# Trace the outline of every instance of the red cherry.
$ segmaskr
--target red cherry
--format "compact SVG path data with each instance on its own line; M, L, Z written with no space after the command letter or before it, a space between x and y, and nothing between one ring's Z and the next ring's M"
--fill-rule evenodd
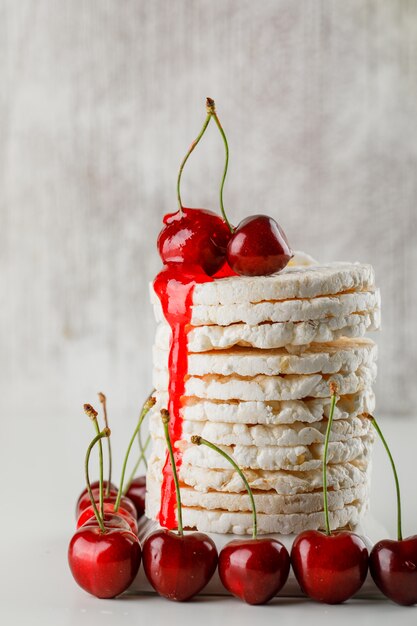
M146 483L146 476L140 476L133 479L127 492L126 491L126 496L132 501L135 506L137 513L138 520L144 513L145 509Z
M205 587L212 577L216 569L218 557L216 548L213 540L203 533L193 533L181 535L166 529L162 529L154 532L147 537L143 545L143 562L146 575L150 583L158 594L171 600L180 601L188 600L197 594Z
M138 532L138 526L136 518L137 517L132 515L131 511L126 509L121 506L118 509L116 513L114 510L114 502L104 502L103 509L104 507L104 513L114 513L122 517L128 523L131 530L136 536ZM92 518L96 516L93 508L91 505L82 511L77 521L77 528L83 527L85 523Z
M132 532L120 529L106 529L105 534L98 527L90 526L84 526L76 531L70 542L68 552L68 561L73 576L79 586L96 597L103 598L111 598L120 594L128 588L133 581L139 569L141 558L141 551L138 539Z
M77 503L76 510L76 518L78 518L81 512L91 504L90 495L86 492L81 495ZM100 492L99 487L94 487L96 488L92 488L93 498L94 496L95 501L99 501L99 496ZM117 489L111 487L110 492L110 497L114 497L117 496ZM108 497L107 495L103 497Z
M104 513L103 520L104 526L107 528L117 528L127 530L132 530L125 518L120 515L116 513ZM99 523L96 517L94 516L87 520L84 524L82 524L83 527L88 526L100 527Z
M91 483L91 489L98 489L100 485L100 481L96 480ZM78 504L78 502L84 495L88 493L88 492L87 488L84 488L79 497L77 501ZM108 482L107 480L103 480L103 490L105 491L107 488ZM110 485L110 489L113 490L117 491L117 487L111 482Z
M220 552L218 568L221 581L227 590L234 595L240 598L249 604L254 605L266 603L276 595L285 583L288 577L290 566L290 557L284 545L278 541L266 538L258 538L249 540L235 540L227 544Z
M211 211L203 209L182 208L183 211L165 215L163 220L165 225L159 234L157 243L160 256L165 265L180 265L190 268L196 268L197 272L202 272L210 276L214 274L221 268L225 261L227 244L231 236L228 226L218 215Z
M410 606L417 603L417 535L415 535L399 541L389 540L383 540L378 542L371 551L369 564L372 577L376 584L383 594L393 601L401 605Z
M273 218L265 215L255 215L242 220L234 231L227 247L227 261L232 270L238 274L248 276L268 275L280 271L287 265L293 254L283 230Z
M137 517L136 512L136 508L132 500L131 500L125 496L121 496L120 502L124 509L130 513L135 520ZM80 509L78 517L82 513L84 509L89 507L91 504L91 499L87 493L87 497L83 497L80 503L79 509ZM117 491L114 495L112 492L110 496L106 496L102 499L104 503L109 503L114 505L117 499ZM99 501L99 490L94 490L93 495L95 502L98 503Z
M292 548L291 559L293 570L303 592L316 601L334 604L344 602L356 593L362 586L366 578L368 567L368 552L365 544L359 536L351 532L343 531L328 535L318 531L305 531L296 537Z

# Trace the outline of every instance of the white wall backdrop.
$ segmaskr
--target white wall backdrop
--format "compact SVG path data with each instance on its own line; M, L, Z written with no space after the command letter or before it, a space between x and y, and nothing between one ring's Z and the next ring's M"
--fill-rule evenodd
M374 264L383 297L383 330L377 338L381 351L377 402L381 413L413 413L417 400L417 3L412 0L261 0L153 0L0 0L0 395L3 412L49 413L52 401L58 413L71 414L103 388L120 414L135 407L151 385L151 348L154 326L146 287L160 266L155 244L163 213L176 209L175 186L178 163L203 122L205 96L213 96L230 141L231 157L226 200L233 223L254 212L271 213L283 225L293 246L323 260L359 260ZM216 209L223 154L221 141L213 125L184 173L184 204Z

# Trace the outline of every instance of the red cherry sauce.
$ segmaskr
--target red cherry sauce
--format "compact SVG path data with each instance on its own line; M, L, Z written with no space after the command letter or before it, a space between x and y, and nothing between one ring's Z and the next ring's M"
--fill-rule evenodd
M208 282L213 280L208 275L189 273L178 267L171 266L163 269L154 280L154 289L160 300L164 316L171 329L171 336L168 363L169 376L168 391L168 409L170 416L169 430L174 449L174 455L177 471L181 465L182 457L181 451L175 448L175 442L182 437L182 416L181 412L186 380L188 369L188 347L187 334L190 327L194 287L198 283ZM171 530L177 528L176 500L175 486L169 456L167 451L163 472L159 518L160 525Z

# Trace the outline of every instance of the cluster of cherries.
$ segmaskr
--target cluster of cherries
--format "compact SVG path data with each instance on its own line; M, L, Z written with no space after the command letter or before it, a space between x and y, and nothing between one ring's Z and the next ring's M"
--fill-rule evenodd
M282 589L288 577L291 565L302 590L312 599L331 604L343 602L354 595L362 586L369 570L377 586L388 598L402 605L417 604L417 536L402 539L400 490L394 463L386 442L375 419L369 416L387 451L393 469L397 493L398 515L398 541L383 540L377 543L369 555L364 541L354 533L346 531L331 532L327 496L327 452L336 400L336 387L331 387L332 400L325 441L323 460L323 497L326 532L306 531L296 537L290 555L282 543L272 538L257 538L257 516L254 498L246 477L230 456L212 443L198 436L191 437L194 445L206 445L226 458L238 473L246 487L252 506L253 538L230 541L218 554L214 541L207 535L199 532L184 533L179 482L168 428L169 414L165 409L161 414L176 489L178 532L161 528L147 536L141 547L138 537L138 519L143 515L146 486L145 476L135 477L135 473L146 447L141 446L142 453L124 490L124 479L129 454L146 415L155 402L151 396L145 403L125 456L119 489L111 483L111 450L105 396L100 394L106 427L100 432L96 410L90 405L85 405L85 411L94 423L96 435L88 447L85 462L86 488L77 501L77 530L70 541L68 558L73 577L82 588L99 598L112 598L124 592L132 583L143 559L144 570L150 583L161 596L178 601L185 601L196 595L208 584L217 567L222 584L229 592L250 604L265 604ZM207 98L207 116L203 128L182 162L177 180L178 212L164 216L164 226L158 238L158 249L165 267L194 276L267 275L282 270L293 256L286 237L276 220L264 215L249 216L234 229L228 220L223 205L223 190L227 172L229 155L227 141L212 100ZM181 175L186 161L200 140L213 117L224 141L226 159L220 190L220 206L223 218L208 210L183 208L180 192ZM89 458L94 445L99 445L100 481L89 484ZM104 482L102 441L105 437L108 441L109 457L109 478Z
M169 412L162 409L161 416L175 484L177 503L178 533L162 527L148 535L141 547L137 535L137 519L143 515L146 484L144 476L129 481L125 496L121 495L127 460L134 440L138 434L144 418L154 402L153 398L147 399L129 445L122 469L121 486L118 491L110 481L102 481L102 452L100 452L100 482L90 484L88 467L91 450L102 439L110 436L109 427L99 431L96 412L91 405L85 405L86 412L94 422L98 433L88 447L85 465L87 488L80 496L77 505L78 529L71 540L68 553L70 568L75 579L82 588L99 598L112 598L124 592L132 583L139 569L142 558L147 579L159 595L175 601L188 601L207 585L217 568L224 587L232 594L250 604L264 604L277 595L287 580L291 566L303 592L316 601L332 604L344 602L355 594L362 586L369 570L377 586L388 598L401 605L417 604L417 535L403 540L401 532L401 508L398 478L392 456L375 418L369 416L388 453L394 473L398 503L398 541L384 540L377 543L369 554L362 537L348 531L331 532L327 498L327 453L336 401L336 387L331 383L332 400L325 440L323 460L323 496L326 532L306 531L296 537L290 555L284 545L276 539L257 536L257 514L253 494L244 473L224 450L199 436L193 436L191 440L194 445L206 445L227 459L243 481L252 506L253 538L230 541L218 554L214 541L205 533L183 531L180 489L169 431Z
M141 561L141 548L138 538L138 519L143 516L145 508L146 476L134 476L147 448L142 446L141 454L124 491L123 486L126 467L131 448L145 416L154 403L153 399L148 399L143 408L136 428L131 439L124 461L119 490L111 481L112 460L110 438L111 431L108 426L105 394L98 394L104 411L105 428L100 432L97 411L89 404L84 405L84 410L93 423L97 434L88 447L85 462L86 487L78 498L76 506L77 529L70 542L68 550L69 565L74 578L83 589L100 598L111 598L121 594L131 585L139 569ZM97 443L99 447L100 480L90 483L89 474L89 461L92 450ZM108 444L109 472L108 480L103 480L103 457L102 438L107 438Z
M227 139L216 112L215 103L211 98L207 98L206 104L207 116L202 129L187 153L181 164L177 181L177 195L179 208L177 212L165 215L163 220L165 225L158 236L158 250L165 266L184 269L197 275L213 276L242 275L248 276L267 275L280 271L286 266L293 255L284 231L274 219L266 215L254 215L242 220L235 229L228 220L223 204L223 191L228 168L229 152ZM204 134L209 122L213 117L223 139L225 150L225 162L220 191L220 206L222 217L210 210L184 207L182 203L180 187L182 173L186 162Z

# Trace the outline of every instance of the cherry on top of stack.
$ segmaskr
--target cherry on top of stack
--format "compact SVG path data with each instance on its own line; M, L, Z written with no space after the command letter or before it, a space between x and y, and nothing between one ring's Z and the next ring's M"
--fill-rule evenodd
M260 214L244 219L235 229L228 220L223 207L223 188L228 166L228 145L212 101L208 100L208 114L204 127L180 166L177 188L179 211L166 217L157 243L164 267L153 283L152 298L159 323L154 350L154 380L157 402L150 420L153 448L147 478L146 514L168 528L176 527L175 492L159 414L160 408L167 408L171 418L168 429L175 448L175 463L180 476L184 526L214 532L249 533L252 525L249 500L240 477L211 450L191 444L191 435L203 435L229 452L244 471L254 492L260 532L295 533L308 528L324 528L322 473L323 444L330 404L329 382L335 382L339 395L328 456L330 521L333 529L356 524L368 503L368 472L372 437L369 421L363 416L374 409L373 383L376 375L376 348L372 341L362 338L366 331L379 328L380 301L371 266L355 263L301 264L293 254L282 228L271 218ZM181 172L212 117L219 128L227 152L220 192L220 206L223 218L203 209L184 209L180 193Z

